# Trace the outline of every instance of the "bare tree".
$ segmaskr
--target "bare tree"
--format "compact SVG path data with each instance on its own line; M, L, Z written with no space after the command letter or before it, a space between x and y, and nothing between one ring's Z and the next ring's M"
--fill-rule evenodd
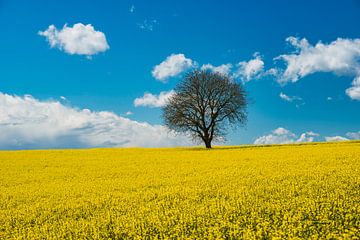
M163 117L165 124L168 128L177 132L184 132L191 135L195 139L202 140L205 144L206 148L211 148L211 144L213 140L225 137L227 127L245 124L247 119L247 115L246 111L247 103L246 93L241 85L231 80L227 75L206 71L195 70L186 75L184 79L175 87L175 94L170 97L167 103L163 108Z

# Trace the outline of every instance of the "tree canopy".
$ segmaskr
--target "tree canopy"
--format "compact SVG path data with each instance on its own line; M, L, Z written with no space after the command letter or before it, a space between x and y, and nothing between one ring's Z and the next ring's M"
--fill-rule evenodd
M169 99L167 103L163 108L163 117L165 124L168 128L177 132L184 132L191 135L195 139L202 140L207 148L211 148L212 140L224 138L227 132L227 128L245 124L247 120L247 114L246 110L247 104L247 95L241 84L235 82L229 76L219 73L202 70L196 70L187 74L178 84L175 88L175 93Z

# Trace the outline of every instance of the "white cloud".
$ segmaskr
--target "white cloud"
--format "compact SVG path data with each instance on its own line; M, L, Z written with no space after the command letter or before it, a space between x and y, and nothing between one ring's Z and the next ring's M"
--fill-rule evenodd
M128 116L133 115L133 112L129 111L128 110L125 114L125 116Z
M72 55L74 54L90 56L108 50L109 46L104 33L100 31L96 31L92 25L90 24L85 25L81 23L73 24L73 27L69 27L66 25L59 31L54 25L50 25L45 31L39 31L38 34L45 37L49 43L52 48L57 48L67 53Z
M284 101L292 102L296 100L301 100L303 99L297 96L289 96L284 93L281 92L279 95L281 99L286 100Z
M287 135L296 136L288 130L284 128L280 127L274 130L273 131L274 134L279 135Z
M231 70L232 66L233 65L229 63L227 64L223 64L218 66L214 66L211 64L206 64L202 65L201 70L209 70L213 72L219 73L225 75L230 75Z
M190 145L191 143L184 135L176 135L168 131L164 126L158 125L151 125L145 122L139 122L128 119L107 111L94 112L87 109L82 110L66 106L59 102L55 101L41 101L36 99L29 95L22 97L0 93L0 149L46 148L71 147L113 147L117 146L126 147L134 146L143 147L175 146L182 145Z
M158 25L158 21L156 20L149 20L145 19L142 23L138 23L138 27L143 30L152 31L153 31L155 26Z
M152 73L153 77L160 81L165 82L166 82L169 77L174 77L180 74L190 68L194 66L195 64L192 59L186 58L184 54L171 54L171 55L167 57L164 61L157 65L153 68Z
M236 69L234 69L234 65L230 63L222 64L218 66L215 66L209 63L208 64L204 64L199 68L202 70L208 70L222 74L227 75L233 78L240 78L243 82L247 82L253 79L258 79L263 76L268 75L278 75L278 70L274 68L264 71L264 63L259 54L260 53L254 53L254 59L247 61L242 61L236 64ZM192 67L199 67L197 62L185 57L184 54L172 54L166 58L163 62L153 68L152 73L153 77L162 82L166 82L168 78L177 76L178 75Z
M237 66L238 68L234 75L237 79L237 77L241 78L244 82L247 82L253 79L256 79L261 77L264 72L264 63L258 53L254 53L255 58L254 59L247 61L243 61L238 63Z
M279 96L280 96L280 98L286 101L291 102L292 100L292 98L281 92Z
M268 69L267 71L265 71L263 75L265 76L269 76L278 77L280 73L279 74L279 69L277 68L272 68Z
M351 139L360 139L360 131L356 132L350 132L346 133L346 136Z
M342 141L350 140L346 138L341 136L332 136L330 137L325 137L325 139L327 142Z
M262 136L258 138L254 141L254 144L285 144L292 143L309 142L313 142L315 138L319 136L320 135L311 131L304 133L301 134L299 138L297 135L286 129L281 127L279 127L271 132L270 134Z
M354 79L352 83L352 87L351 87L347 89L346 90L346 94L351 98L356 100L360 100L360 76L359 74L359 76L358 76ZM360 75L360 73L359 71L359 73Z
M315 137L319 137L319 134L315 133L311 131L305 133L302 133L300 136L296 141L297 142L313 142L315 138Z
M330 72L338 75L351 76L355 76L351 87L346 90L346 94L353 99L360 100L360 39L344 39L340 38L328 44L319 42L315 45L311 45L305 38L301 39L293 37L289 37L285 40L288 42L295 48L295 52L278 56L275 60L279 59L285 61L286 67L278 79L279 83L295 82L308 75L318 72Z
M280 127L272 131L272 133L258 138L254 141L254 144L275 144L286 143L290 143L294 142L294 138L297 136L285 128Z
M165 105L168 100L175 92L174 90L169 90L171 91L161 91L159 95L155 95L150 93L145 93L142 97L134 99L134 106L136 107L140 106L155 107L161 107Z

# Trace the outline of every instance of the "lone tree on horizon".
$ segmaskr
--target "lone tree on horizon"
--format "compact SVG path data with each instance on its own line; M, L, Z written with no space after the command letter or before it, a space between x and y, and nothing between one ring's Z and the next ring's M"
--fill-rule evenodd
M175 87L175 93L168 99L167 103L163 108L163 117L165 124L168 128L177 132L183 132L190 135L196 140L202 140L207 148L212 148L211 142L215 139L225 138L227 127L234 127L238 124L243 125L247 122L247 114L246 110L247 104L246 92L240 84L233 81L227 75L203 70L196 70L187 74L183 80Z

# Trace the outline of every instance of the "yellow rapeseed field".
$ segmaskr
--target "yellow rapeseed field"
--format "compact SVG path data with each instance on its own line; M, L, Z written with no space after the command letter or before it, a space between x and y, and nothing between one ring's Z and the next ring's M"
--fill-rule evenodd
M173 239L177 238L198 239L282 239L287 238L360 239L360 142L332 143L252 147L225 147L208 150L197 148L148 149L45 150L23 151L0 151L0 239Z

